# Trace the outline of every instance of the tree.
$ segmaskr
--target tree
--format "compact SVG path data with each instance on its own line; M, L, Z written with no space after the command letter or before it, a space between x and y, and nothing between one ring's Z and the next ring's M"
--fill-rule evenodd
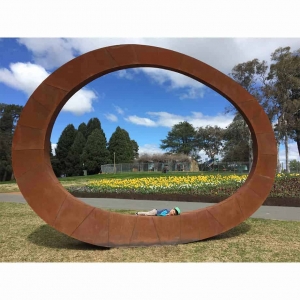
M77 176L82 175L83 171L83 165L81 160L81 156L83 152L86 142L86 140L81 132L77 132L77 134L73 144L72 145L68 154L67 159L66 157L67 176Z
M172 153L182 153L187 155L189 154L196 148L195 143L195 136L196 132L194 127L189 123L186 121L177 124L173 126L171 131L169 131L167 136L166 139L161 140L162 144L161 142L160 148L165 150L166 149L170 149L171 154Z
M16 124L20 116L23 106L17 105L11 105L0 103L0 181L4 181L9 180L13 178L12 162L11 155L12 140Z
M87 124L86 135L86 141L90 135L95 129L99 129L105 140L106 145L107 147L107 141L106 136L101 126L101 123L99 119L97 118L91 118Z
M73 124L70 124L66 126L66 127L63 131L58 141L56 151L56 158L58 159L59 165L59 171L60 175L63 174L67 174L68 172L67 168L66 163L67 158L72 145L76 137L77 132Z
M110 158L110 154L106 146L106 141L105 137L100 129L95 129L89 136L81 156L81 160L89 174L98 174L101 169L101 165L107 164L111 162Z
M249 145L248 140L249 142L248 133L249 131L245 124L243 117L237 113L232 122L226 129L223 136L224 140L224 146L222 150L223 161L232 162L238 161L241 162L245 162L249 161Z
M206 126L205 128L201 127L198 128L196 132L196 143L199 151L204 150L206 154L210 158L214 158L215 155L219 153L222 148L223 144L223 140L224 130L221 128L217 126L211 127L213 126Z
M87 131L87 125L83 122L79 125L78 130L78 132L81 132L84 138L87 139L88 136Z
M299 173L300 171L300 161L298 161L295 159L293 160L291 160L289 164L290 167L290 171L294 173Z
M265 90L268 80L267 81L268 76L267 72L268 66L266 61L259 61L257 58L250 61L238 64L234 67L229 75L253 96L257 99L259 103L263 106L267 114L269 110L269 103L266 99ZM249 152L249 157L247 161L249 160L250 166L250 170L253 161L253 157L252 140L250 131L244 119L242 118L244 127L249 130L243 132L245 133L248 141ZM233 107L225 109L227 112L231 111ZM238 114L236 111L236 116Z
M86 138L88 138L92 132L96 129L98 129L102 130L101 128L101 124L99 119L97 118L91 118L88 122L86 128ZM80 130L84 130L84 128L80 128L82 129ZM81 126L83 127L83 125Z
M261 103L263 102L264 98L264 94L262 88L266 84L268 73L267 75L268 66L266 61L260 61L257 59L253 59L253 60L238 64L233 67L232 71L229 75Z
M131 143L133 151L133 155L134 159L138 159L139 155L139 147L136 141L135 140L131 140Z
M297 142L299 155L300 153L300 101L299 97L300 89L300 49L293 53L290 51L290 47L280 47L274 51L271 55L272 64L271 64L268 78L270 81L269 87L267 91L272 101L272 107L277 119L277 124L276 129L279 140L283 140L285 147L287 172L289 172L289 161L288 140L292 137Z
M118 163L128 163L133 162L134 156L134 154L133 145L128 133L126 130L122 129L118 126L115 131L112 135L108 143L108 149L110 153L110 157L113 161L115 154L115 162Z

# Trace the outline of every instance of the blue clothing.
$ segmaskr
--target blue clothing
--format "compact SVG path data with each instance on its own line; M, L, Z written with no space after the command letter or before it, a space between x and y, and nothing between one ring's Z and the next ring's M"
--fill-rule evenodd
M171 211L168 209L163 209L161 210L157 210L157 216L165 216Z

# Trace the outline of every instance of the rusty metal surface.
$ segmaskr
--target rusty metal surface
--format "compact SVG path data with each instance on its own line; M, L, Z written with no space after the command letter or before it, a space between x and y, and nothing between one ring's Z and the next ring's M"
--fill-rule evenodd
M261 205L267 197L272 187L275 177L277 152L274 134L270 123L265 113L255 98L229 77L208 65L191 57L169 50L145 45L118 45L91 51L70 61L55 71L34 91L24 108L17 125L13 141L12 152L13 168L17 183L24 197L33 210L47 223L59 231L84 242L107 247L177 244L201 240L217 235L230 229L239 224L253 214ZM249 126L253 141L254 160L252 169L245 183L236 193L220 203L210 207L189 212L173 217L147 217L114 213L90 206L75 198L63 188L53 172L49 158L50 136L54 123L60 111L71 96L88 83L97 78L114 71L133 67L156 67L174 71L189 76L210 87L230 101L243 116Z

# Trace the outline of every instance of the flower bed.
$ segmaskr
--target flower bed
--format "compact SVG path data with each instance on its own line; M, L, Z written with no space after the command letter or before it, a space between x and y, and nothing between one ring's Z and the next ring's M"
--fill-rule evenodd
M83 186L78 187L69 187L68 189L71 193L79 195L77 193L86 194L117 194L146 195L164 195L169 194L195 196L211 196L222 198L227 197L232 194L245 182L247 175L229 175L225 176L219 175L200 175L198 176L178 176L156 177L150 177L131 179L104 179L92 181ZM275 182L271 191L269 197L279 197L300 198L300 174L277 174Z

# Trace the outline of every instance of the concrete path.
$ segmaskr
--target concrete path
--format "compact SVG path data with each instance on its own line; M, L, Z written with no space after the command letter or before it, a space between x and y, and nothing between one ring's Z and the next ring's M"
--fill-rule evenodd
M171 208L175 206L180 207L181 211L184 212L193 210L213 205L215 204L204 203L182 202L164 201L142 200L117 199L103 198L78 198L81 200L93 206L105 209L120 209L141 211L150 210L154 208L160 209L165 208ZM300 207L289 207L267 206L262 206L250 217L257 218L269 219L278 220L283 220L300 221ZM7 194L3 193L0 193L0 202L4 202L27 203L23 197L20 193L11 193Z

